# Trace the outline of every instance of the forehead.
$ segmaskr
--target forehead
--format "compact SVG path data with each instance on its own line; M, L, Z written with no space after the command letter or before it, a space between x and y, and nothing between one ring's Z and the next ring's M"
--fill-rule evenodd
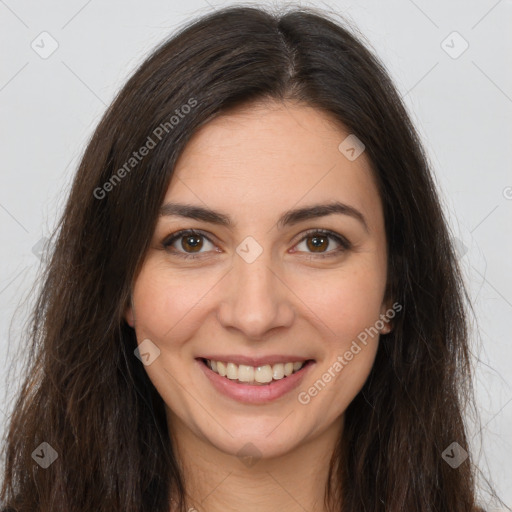
M280 211L286 207L337 199L365 211L370 220L380 214L380 202L370 162L364 152L351 162L338 147L350 134L343 126L327 113L302 104L292 103L266 103L249 105L230 112L214 119L197 130L178 159L166 196L164 201L179 200L237 212L241 215L246 211L253 214L256 207L260 212Z
M303 104L288 102L284 103L267 102L250 104L215 118L196 131L183 152L176 166L177 171L189 166L188 178L192 178L195 171L201 171L190 164L214 157L209 163L217 169L244 171L236 162L241 161L246 165L250 164L248 172L257 167L264 171L262 164L273 170L278 170L276 165L286 161L289 165L279 170L283 173L293 165L297 166L305 158L304 164L319 167L325 164L328 158L339 154L338 145L349 134L344 126L327 113Z

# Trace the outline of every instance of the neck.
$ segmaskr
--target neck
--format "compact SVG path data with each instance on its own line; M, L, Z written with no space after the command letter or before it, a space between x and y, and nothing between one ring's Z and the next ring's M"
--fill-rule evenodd
M256 446L247 444L241 455L232 455L220 450L206 439L197 436L173 414L168 411L171 438L173 442L173 450L179 461L184 479L186 492L186 511L195 512L237 512L241 510L245 512L280 512L284 510L291 512L328 512L324 504L325 489L328 477L329 463L342 429L343 417L331 425L328 430L300 445L290 452L273 458L259 458Z

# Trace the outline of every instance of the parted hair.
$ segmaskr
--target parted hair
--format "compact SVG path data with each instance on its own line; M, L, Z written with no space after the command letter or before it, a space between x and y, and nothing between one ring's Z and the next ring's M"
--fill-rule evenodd
M200 16L156 48L130 77L102 117L81 158L63 213L59 218L26 335L27 371L12 409L5 438L5 462L1 493L2 507L18 512L169 512L172 500L185 512L186 485L171 441L163 402L134 353L137 346L135 332L123 319L130 291L146 253L176 161L195 131L213 118L252 101L296 101L329 114L364 143L383 205L388 253L387 295L403 306L389 334L382 335L373 368L365 384L346 411L344 430L328 463L330 472L325 491L326 510L349 512L473 512L477 509L472 456L454 470L441 456L453 441L469 451L464 412L472 402L472 375L468 335L468 299L429 161L403 102L386 69L354 28L317 9L294 7L277 13L255 6L232 6ZM47 469L37 464L31 454L45 441L59 456ZM145 157L128 165L134 151L148 143L148 137L156 143Z

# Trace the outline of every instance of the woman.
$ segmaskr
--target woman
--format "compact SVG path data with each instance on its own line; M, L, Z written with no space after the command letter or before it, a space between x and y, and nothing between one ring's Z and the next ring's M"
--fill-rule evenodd
M477 511L474 477L462 413L472 394L464 290L449 234L422 146L403 105L382 64L346 29L315 10L293 10L279 16L256 8L231 7L203 17L158 48L135 73L106 112L83 156L55 240L55 245L35 310L31 334L34 361L9 424L2 503L16 511L145 511L194 510L423 511Z

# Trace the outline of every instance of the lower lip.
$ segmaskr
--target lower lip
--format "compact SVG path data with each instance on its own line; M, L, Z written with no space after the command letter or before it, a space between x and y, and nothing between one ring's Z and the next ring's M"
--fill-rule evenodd
M298 371L280 380L273 381L269 384L265 385L258 385L240 384L237 380L233 380L221 376L212 370L200 359L196 359L196 362L215 388L221 393L237 401L250 404L258 404L267 403L277 399L299 386L304 377L314 365L314 361L308 361L305 366Z

